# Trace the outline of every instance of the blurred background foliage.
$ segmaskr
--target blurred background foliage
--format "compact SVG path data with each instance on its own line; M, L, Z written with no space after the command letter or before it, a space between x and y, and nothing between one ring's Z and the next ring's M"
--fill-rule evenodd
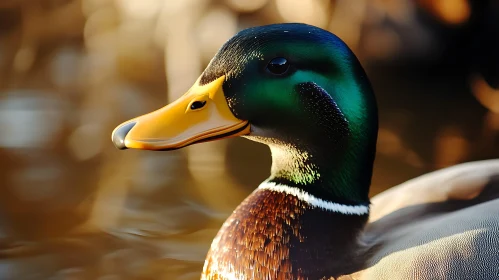
M239 30L251 26L282 22L304 22L330 30L345 40L358 56L370 76L380 106L380 125L378 151L372 188L372 195L408 179L433 170L466 161L499 157L499 131L499 74L499 5L497 1L445 0L335 0L142 0L0 0L0 279L198 279L204 258L212 239L223 221L248 193L269 175L270 155L265 146L242 139L233 139L197 145L173 152L119 151L112 146L109 133L120 122L163 106L179 96L190 87L222 44Z

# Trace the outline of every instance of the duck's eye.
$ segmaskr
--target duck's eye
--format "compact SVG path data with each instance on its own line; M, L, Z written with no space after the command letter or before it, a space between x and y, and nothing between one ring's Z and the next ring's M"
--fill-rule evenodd
M190 107L191 110L196 110L202 108L206 103L206 101L196 101L192 103Z
M282 57L277 57L279 58L275 58L270 61L267 66L267 70L271 73L276 75L280 75L284 74L288 70L289 66L288 60Z

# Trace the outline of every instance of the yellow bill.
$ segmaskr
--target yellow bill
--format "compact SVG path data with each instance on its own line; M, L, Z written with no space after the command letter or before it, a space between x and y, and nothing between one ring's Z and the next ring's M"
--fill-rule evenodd
M128 121L115 128L112 134L112 140L116 147L120 149L132 148L150 150L168 150L181 148L191 144L225 138L249 134L250 128L248 121L244 121L236 118L229 109L223 92L222 85L225 80L225 75L208 84L200 86L199 81L186 93L176 101L158 110Z

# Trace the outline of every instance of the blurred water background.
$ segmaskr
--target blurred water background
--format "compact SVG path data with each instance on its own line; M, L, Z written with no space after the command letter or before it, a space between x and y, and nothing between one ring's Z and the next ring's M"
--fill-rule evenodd
M380 125L378 151L372 188L373 195L408 179L433 170L466 161L499 157L499 91L494 89L498 82L499 11L497 2L461 0L355 0L181 0L0 0L0 279L198 279L204 258L212 239L227 216L269 174L270 156L267 147L244 139L233 139L197 145L173 152L117 151L109 140L112 129L121 122L163 106L186 92L221 45L239 30L251 26L282 22L304 22L330 30L345 40L358 56L370 76L380 106Z

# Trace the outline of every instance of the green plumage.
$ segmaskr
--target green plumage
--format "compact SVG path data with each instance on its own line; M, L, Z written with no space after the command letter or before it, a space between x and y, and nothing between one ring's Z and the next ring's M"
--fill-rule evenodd
M366 75L356 57L344 43L334 35L316 27L302 24L278 24L247 29L242 31L227 42L213 59L201 77L201 83L207 83L223 75L227 77L223 87L230 108L236 117L250 122L253 130L252 138L270 145L274 155L272 174L273 180L302 188L315 195L329 200L346 203L368 203L368 195L377 136L377 114L375 98ZM270 61L277 57L283 57L289 62L289 69L283 75L274 75L266 68Z

